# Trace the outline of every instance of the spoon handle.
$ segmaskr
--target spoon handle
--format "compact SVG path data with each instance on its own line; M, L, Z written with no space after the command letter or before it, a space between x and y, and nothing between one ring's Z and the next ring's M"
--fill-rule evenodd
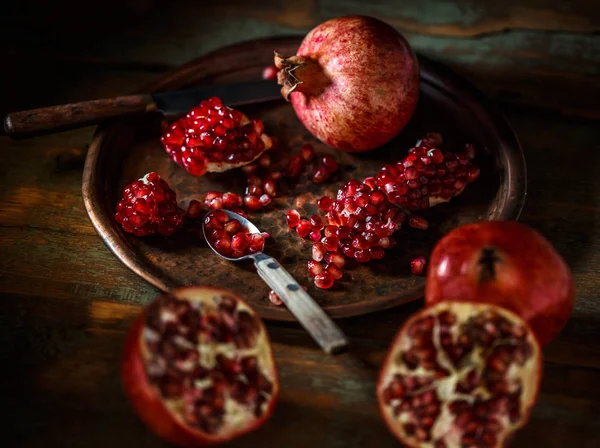
M259 254L253 260L260 276L277 294L290 311L327 354L337 353L344 350L349 343L342 331L314 300L277 260L264 254Z

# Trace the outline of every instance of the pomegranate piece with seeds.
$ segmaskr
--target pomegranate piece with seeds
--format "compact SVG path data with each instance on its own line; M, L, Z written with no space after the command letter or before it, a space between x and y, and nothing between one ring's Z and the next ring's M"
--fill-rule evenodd
M248 229L242 225L240 221L234 218L230 218L226 213L221 210L217 210L208 213L204 219L206 236L210 243L221 255L232 258L238 258L250 254L264 251L264 239L269 234L263 233L250 233Z
M275 406L279 392L279 381L268 335L259 317L249 305L230 291L207 287L191 287L174 290L157 298L147 306L129 330L124 346L121 368L121 377L125 392L134 409L148 428L173 445L188 447L206 446L225 442L237 438L258 428L268 420Z
M219 98L212 97L203 101L183 117L171 124L167 132L161 136L161 141L165 149L174 161L195 176L201 176L208 172L221 172L245 165L259 158L261 154L272 146L272 139L264 133L264 125L259 119L252 120L242 113L223 104Z
M480 171L470 160L475 155L473 145L466 145L466 153L443 153L438 147L442 142L441 134L429 133L422 139L418 141L405 158L393 164L385 165L374 178L375 183L387 196L390 201L409 210L419 210L428 208L447 201L463 192L464 188L479 177Z
M158 234L170 237L184 226L184 219L186 212L177 206L176 194L162 178L156 172L150 172L138 180L126 186L123 192L123 197L117 204L115 218L125 232L131 233L137 236L146 236ZM193 212L199 211L195 203Z
M382 416L390 430L401 442L410 447L457 448L466 446L489 447L504 447L515 431L525 425L537 398L542 372L542 354L536 338L527 323L515 314L503 308L488 304L443 302L415 314L401 328L392 344L381 370L377 387L377 396Z

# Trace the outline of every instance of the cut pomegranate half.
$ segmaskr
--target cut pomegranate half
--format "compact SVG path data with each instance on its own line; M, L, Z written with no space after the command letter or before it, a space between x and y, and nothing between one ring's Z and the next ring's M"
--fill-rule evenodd
M517 315L500 307L484 304L443 302L419 312L408 320L399 332L392 344L380 373L377 392L381 413L388 427L399 440L410 447L452 448L465 447L503 447L515 431L525 425L537 398L542 372L542 355L537 341L528 325Z
M267 332L257 314L241 299L227 290L205 287L191 287L172 291L155 299L143 312L129 331L125 344L121 372L122 380L127 397L144 423L159 436L173 444L186 447L206 446L227 441L254 430L261 426L271 415L278 396L279 382Z
M256 119L252 120L241 112L224 105L218 97L212 97L203 101L183 117L171 124L167 132L161 136L161 141L165 149L176 163L181 166L194 176L201 176L208 172L222 172L248 164L260 157L262 153L272 147L272 140L264 131L264 126L261 120Z

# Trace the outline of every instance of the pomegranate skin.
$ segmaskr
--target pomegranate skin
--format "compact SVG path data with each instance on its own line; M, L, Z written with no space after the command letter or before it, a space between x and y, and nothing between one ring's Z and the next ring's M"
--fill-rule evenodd
M253 431L269 419L279 398L279 376L275 370L274 386L269 407L259 422L253 427L215 437L190 428L174 417L168 410L148 380L144 369L141 350L142 333L147 313L143 311L129 329L127 333L123 348L120 373L122 385L126 396L137 414L145 425L161 438L171 444L184 448L195 448L220 444L231 440ZM204 287L205 290L211 290L217 293L228 292L219 288ZM238 297L239 302L246 303Z
M409 44L397 30L378 19L362 16L347 16L326 21L309 32L298 49L297 56L307 58L320 68L306 69L304 78L300 69L293 72L303 83L298 85L289 98L300 121L316 138L328 145L346 152L364 152L382 145L398 135L413 115L419 96L419 68L417 60Z
M425 293L426 306L449 300L482 302L500 305L520 315L531 326L541 345L545 345L555 339L565 326L572 312L574 301L574 286L571 272L566 263L550 242L532 228L515 221L486 221L462 226L448 233L437 243L430 257Z

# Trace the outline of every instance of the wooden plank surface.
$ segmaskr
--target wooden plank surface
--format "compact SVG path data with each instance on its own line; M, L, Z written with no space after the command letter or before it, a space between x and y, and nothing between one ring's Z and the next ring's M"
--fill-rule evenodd
M517 436L514 447L600 447L600 297L600 143L597 117L600 19L597 2L578 1L559 3L540 0L491 2L459 0L405 1L400 8L391 1L246 1L238 0L201 8L199 2L159 1L102 2L92 14L79 2L60 0L56 2L14 2L0 17L0 52L9 81L0 85L0 112L132 92L166 70L219 46L257 37L302 33L326 18L350 12L382 16L407 33L416 49L455 68L500 102L523 146L528 164L529 190L522 220L540 231L555 244L573 270L577 294L574 314L562 335L545 350L545 368L542 392L530 424ZM3 401L12 414L7 433L8 446L156 447L165 445L146 430L130 409L119 385L118 366L124 333L140 309L157 293L120 264L105 247L89 223L80 197L81 167L92 128L16 142L0 136L0 348L5 367L0 377ZM373 394L376 374L392 336L405 319L422 305L418 302L395 310L340 322L357 349L337 359L324 356L297 325L269 324L282 381L282 399L271 421L259 431L228 446L317 447L397 447L378 416Z

